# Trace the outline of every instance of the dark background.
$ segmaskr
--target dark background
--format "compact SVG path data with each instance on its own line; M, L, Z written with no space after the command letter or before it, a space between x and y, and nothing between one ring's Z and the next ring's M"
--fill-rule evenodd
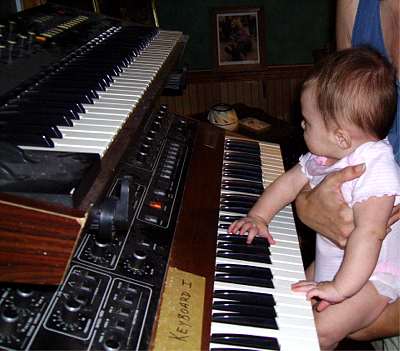
M265 61L266 65L313 63L313 50L323 49L327 44L334 42L335 0L302 0L298 1L290 0L243 1L239 0L224 1L207 0L157 0L160 27L164 29L179 30L190 36L189 42L185 51L185 60L188 64L190 70L209 69L213 67L212 30L211 9L216 7L233 6L262 6L264 13Z
M266 65L313 63L313 51L322 49L334 42L335 14L335 0L329 0L206 0L155 0L160 28L165 29L182 31L190 37L185 51L184 62L188 64L189 70L211 69L213 65L213 38L211 13L213 8L237 6L259 6L263 8L264 16L265 62ZM109 15L126 19L138 23L150 25L154 24L151 6L153 0L98 0L99 5L102 12ZM92 6L92 0L50 0L54 2L62 2L66 5L87 8Z

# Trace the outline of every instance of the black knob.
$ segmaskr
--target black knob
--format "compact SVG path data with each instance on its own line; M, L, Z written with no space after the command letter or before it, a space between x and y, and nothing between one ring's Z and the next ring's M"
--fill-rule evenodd
M64 321L70 323L75 321L78 317L79 311L81 310L82 306L81 302L74 298L69 298L65 303L63 307L62 316Z
M13 56L14 48L16 44L16 42L11 40L8 40L8 64L11 64L13 61Z
M116 337L112 336L106 338L103 344L103 349L106 351L116 351L120 350L121 346L121 342Z
M142 271L144 268L144 264L147 257L146 253L142 250L135 250L134 255L133 253L133 258L129 265L132 270L135 271Z
M93 255L97 257L103 257L105 254L109 246L109 242L101 242L95 239L91 250ZM112 239L111 236L110 239ZM103 238L102 238L103 240L105 239Z
M147 153L142 151L141 151L137 153L136 158L137 160L141 162L145 162L146 161Z
M7 335L12 335L16 333L17 329L17 325L19 318L19 316L17 310L13 308L7 308L3 310L2 309L0 316L0 334Z
M19 308L25 308L31 305L33 294L34 296L34 292L32 289L26 288L19 288L18 290L17 288L15 299L15 306Z
M147 153L150 151L151 145L146 143L142 143L144 144L141 144L140 148L142 152Z

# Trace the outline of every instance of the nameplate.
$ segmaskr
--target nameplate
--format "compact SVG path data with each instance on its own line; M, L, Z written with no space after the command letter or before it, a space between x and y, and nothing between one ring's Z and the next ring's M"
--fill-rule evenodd
M205 278L194 274L183 271L173 267L169 267L168 271L162 299L157 330L153 346L153 350L159 351L168 350L201 350L201 341L203 317L203 310L205 290Z

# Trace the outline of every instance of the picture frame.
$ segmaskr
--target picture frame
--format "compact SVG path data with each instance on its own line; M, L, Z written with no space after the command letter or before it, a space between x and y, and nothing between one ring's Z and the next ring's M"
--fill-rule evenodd
M211 13L213 38L214 46L213 50L214 54L214 65L217 70L252 70L264 65L264 54L265 50L264 33L264 17L262 7L240 6L242 7L232 7L214 8Z

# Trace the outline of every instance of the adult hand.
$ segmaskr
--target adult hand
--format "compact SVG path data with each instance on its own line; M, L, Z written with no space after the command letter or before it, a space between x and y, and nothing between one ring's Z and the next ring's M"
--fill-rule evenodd
M396 222L400 219L400 204L394 206L392 211L391 216L389 219L387 227L387 232L390 232L390 226Z
M302 222L316 231L324 235L337 244L338 246L343 248L346 244L348 237L354 228L353 213L344 200L341 190L342 183L357 178L362 175L365 169L365 164L347 167L342 170L327 176L324 181L313 189L303 189L296 199L296 210L298 215Z

